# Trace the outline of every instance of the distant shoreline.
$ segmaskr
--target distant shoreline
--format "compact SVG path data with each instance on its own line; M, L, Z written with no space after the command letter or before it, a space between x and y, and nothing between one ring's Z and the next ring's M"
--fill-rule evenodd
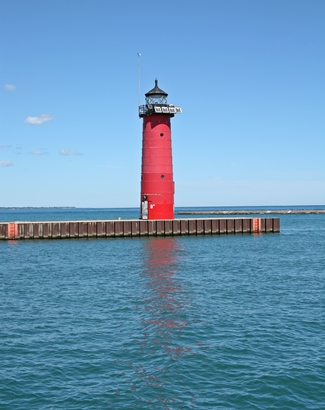
M304 209L298 210L294 209L290 210L291 209L275 210L265 210L260 210L222 210L224 211L219 210L207 211L180 211L176 214L183 215L239 215L266 214L325 214L325 209Z
M254 210L255 209L239 210L232 209L230 210L183 210L177 211L177 206L174 214L179 215L255 215L265 215L276 214L280 215L289 214L297 215L316 214L325 214L325 209L306 208L302 209L262 209L262 208ZM55 206L47 207L0 207L0 211L19 210L64 210L85 209L83 208L78 208L74 206ZM115 208L90 208L100 210L104 209L117 209ZM120 211L123 208L119 208Z
M76 209L76 207L66 206L54 206L50 207L0 207L0 210L14 210L31 209Z

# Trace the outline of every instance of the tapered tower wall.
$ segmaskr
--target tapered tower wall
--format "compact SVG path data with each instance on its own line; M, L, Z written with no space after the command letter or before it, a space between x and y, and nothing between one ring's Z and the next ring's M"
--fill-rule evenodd
M148 214L148 219L154 220L170 219L174 219L174 185L173 176L172 149L170 115L158 114L160 115L152 115L143 117L142 163L141 182L141 203L147 200Z

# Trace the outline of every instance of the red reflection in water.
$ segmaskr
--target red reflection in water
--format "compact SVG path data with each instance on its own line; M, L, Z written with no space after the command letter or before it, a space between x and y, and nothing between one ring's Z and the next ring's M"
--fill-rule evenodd
M172 360L190 352L192 348L182 345L178 345L175 339L181 331L189 325L186 316L186 296L180 281L176 277L179 266L181 262L179 254L180 250L178 242L173 238L157 238L149 240L146 246L147 253L145 273L147 289L145 300L145 314L142 323L146 328L145 332L146 336L152 332L154 333L150 341L151 347L155 346L161 352L167 353Z

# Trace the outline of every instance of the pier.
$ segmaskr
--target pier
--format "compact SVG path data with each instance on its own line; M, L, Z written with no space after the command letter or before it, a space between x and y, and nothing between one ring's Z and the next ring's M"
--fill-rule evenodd
M9 222L0 222L0 240L52 239L98 238L135 237L174 236L205 235L238 234L249 234L276 233L280 232L280 218L202 218L196 219L192 219L150 220L105 220L71 221L41 221Z
M290 210L286 209L270 210L265 210L259 209L261 210L223 210L189 211L179 211L177 215L270 215L274 214L278 215L280 214L284 215L291 214L295 215L302 214L325 214L325 209L294 209Z

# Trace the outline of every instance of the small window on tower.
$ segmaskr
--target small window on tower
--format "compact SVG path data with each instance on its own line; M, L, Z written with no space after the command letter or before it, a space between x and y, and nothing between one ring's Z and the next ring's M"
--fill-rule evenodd
M163 137L165 135L162 133L160 133L160 136Z
M161 178L164 178L164 175L161 175Z

